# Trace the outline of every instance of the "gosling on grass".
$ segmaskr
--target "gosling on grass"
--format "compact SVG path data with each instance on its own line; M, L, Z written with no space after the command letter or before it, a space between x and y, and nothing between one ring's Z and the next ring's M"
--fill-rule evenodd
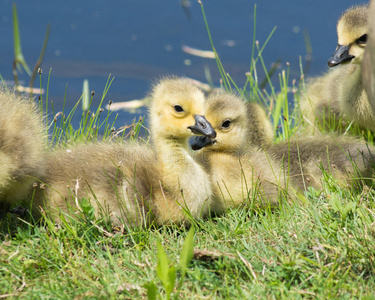
M368 8L366 4L362 6L354 6L345 11L339 19L337 25L338 45L332 56L328 61L329 67L335 67L324 75L313 79L306 87L306 92L301 103L301 107L309 123L315 125L317 119L321 127L326 128L334 128L340 131L345 130L348 125L353 121L359 125L359 127L375 131L375 115L364 88L361 74L362 62L367 40L367 14ZM344 124L338 124L338 120L342 117Z
M256 114L247 103L233 94L222 91L211 94L207 99L206 117L212 125L217 134L217 138L201 137L196 138L192 144L193 150L200 150L196 155L200 162L210 172L213 190L212 211L220 214L230 207L236 207L246 202L258 205L273 206L278 204L280 197L286 197L288 188L282 174L281 165L260 148L259 144L255 143L250 131L253 126L247 116Z
M213 138L217 135L205 117L205 101L203 93L187 79L170 77L162 80L153 87L149 112L152 145L127 142L117 143L99 142L75 146L68 149L60 149L50 154L48 161L48 169L42 187L38 189L34 206L43 208L49 214L56 217L60 211L66 214L71 206L77 212L80 208L79 201L83 198L90 199L97 215L101 212L109 215L114 226L125 224L133 226L146 226L153 222L157 224L189 223L191 218L197 218L205 215L209 210L212 192L209 176L206 172L193 158L188 142L189 138L194 135L201 135Z
M245 174L260 174L260 181L265 180L268 184L263 186L263 191L267 196L271 203L276 204L280 196L273 187L277 184L293 198L296 196L295 192L302 192L307 190L309 186L320 190L325 171L329 172L345 185L352 181L357 179L360 184L363 178L371 179L373 173L375 148L353 138L340 136L334 139L330 137L313 137L294 139L276 144L264 151L254 147L253 142L248 136L249 124L251 120L242 110L246 103L236 96L223 92L212 96L207 102L207 118L217 133L217 138L198 137L192 145L193 149L197 150L201 149L198 154L211 174L214 188L213 208L218 209L214 206L219 204L219 209L224 209L224 200L227 206L236 206L243 202L244 189L241 185L246 177ZM246 189L251 188L248 179Z
M43 123L42 117L33 101L24 97L18 96L12 91L2 88L0 91L0 220L4 217L13 203L26 199L34 183L44 175L45 169L46 138Z

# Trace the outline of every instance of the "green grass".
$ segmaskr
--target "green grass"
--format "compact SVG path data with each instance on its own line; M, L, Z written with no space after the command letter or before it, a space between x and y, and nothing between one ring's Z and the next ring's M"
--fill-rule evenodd
M123 228L113 232L108 220L94 218L90 205L83 201L81 206L83 211L75 218L65 217L61 225L57 226L47 219L42 223L36 223L31 220L22 220L11 214L0 225L0 298L15 299L132 299L136 298L191 299L291 299L307 298L314 299L374 299L375 281L375 192L366 187L360 192L349 187L343 189L329 173L325 173L322 191L311 190L301 197L301 203L280 203L279 207L272 210L245 204L238 208L228 210L225 215L208 217L194 224L194 240L186 227L166 226L158 228ZM279 74L280 87L273 86L261 55L264 46L256 42L254 29L254 46L245 87L238 87L226 72L217 54L217 61L223 77L223 85L228 89L236 90L245 98L265 104L274 122L278 140L288 139L303 129L304 124L299 111L299 96L304 87L304 82L290 81L288 67ZM99 128L104 131L103 139L112 139L128 135L126 130L117 134L110 129L116 125L108 121L111 114L100 110L112 81L109 76L99 107L89 112L83 112L79 128L73 128L71 122L73 114L77 112L78 103L70 113L54 113L46 123L46 127L51 133L51 142L54 146L98 139ZM129 135L135 139L142 127L142 122L134 122ZM258 81L256 68L264 68L267 78ZM46 111L47 98L41 100L41 110ZM270 86L265 92L259 86L265 82Z
M249 209L245 206L228 211L226 215L200 220L196 230L194 249L197 253L190 263L178 295L176 286L172 293L172 298L241 298L338 298L359 298L372 295L375 287L374 276L375 208L373 191L366 191L360 196L351 195L350 191L338 189L333 179L321 192L311 191L305 204L283 204L276 210ZM147 292L144 285L152 281L163 296L164 288L157 275L158 256L157 244L161 242L170 260L171 265L177 265L183 242L187 234L186 228L168 227L145 229L134 229L109 236L82 219L78 221L68 221L59 228L52 226L28 225L16 220L10 220L6 230L3 224L0 254L0 289L2 295L11 295L15 298L34 299L47 298L60 299L113 298L129 299L145 297ZM213 252L200 257L198 253L207 250ZM178 270L177 281L182 276Z

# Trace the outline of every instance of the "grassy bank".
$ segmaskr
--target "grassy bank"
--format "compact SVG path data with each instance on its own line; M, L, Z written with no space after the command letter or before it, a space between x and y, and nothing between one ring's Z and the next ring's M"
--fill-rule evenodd
M374 192L368 190L359 195L351 195L350 190L339 190L333 178L328 178L323 192L310 192L304 205L281 204L279 209L272 212L246 206L228 211L226 215L198 221L194 242L194 257L188 266L184 281L173 289L171 297L200 299L223 298L233 299L250 298L347 298L371 298L375 287L374 272L375 215ZM136 297L146 297L147 291L144 285L154 281L159 292L165 296L164 289L157 272L158 259L157 243L161 242L170 260L170 265L178 266L178 260L188 229L172 227L131 230L115 233L108 232L87 222L83 218L76 221L68 221L60 227L55 227L51 222L48 226L29 225L13 218L2 225L0 255L0 283L1 297L32 299L50 298L55 299L87 299L91 298L106 299L132 299ZM177 271L177 282L182 274Z

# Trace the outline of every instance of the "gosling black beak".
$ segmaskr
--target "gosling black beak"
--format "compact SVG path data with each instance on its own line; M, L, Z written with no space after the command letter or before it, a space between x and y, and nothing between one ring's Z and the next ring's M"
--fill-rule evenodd
M196 135L202 135L207 137L214 138L216 137L216 133L212 126L207 120L204 116L199 115L195 115L195 124L196 125L187 127Z
M346 46L338 45L332 56L328 61L328 63L329 67L333 67L342 63L348 62L354 58L354 56L350 55L349 56L349 52L350 46L348 45Z
M191 147L193 151L199 150L207 146L212 145L217 141L205 136L198 136L200 137L195 137L194 141L191 143Z

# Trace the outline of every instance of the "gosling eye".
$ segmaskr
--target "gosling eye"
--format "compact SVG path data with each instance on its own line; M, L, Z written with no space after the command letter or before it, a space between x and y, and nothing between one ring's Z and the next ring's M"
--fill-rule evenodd
M184 109L179 105L174 105L173 107L175 111L179 113L184 111Z
M228 129L229 128L231 124L231 120L226 120L222 123L221 127L225 129Z
M360 45L365 45L367 41L367 34L362 35L360 38L359 37L356 41L356 43Z

